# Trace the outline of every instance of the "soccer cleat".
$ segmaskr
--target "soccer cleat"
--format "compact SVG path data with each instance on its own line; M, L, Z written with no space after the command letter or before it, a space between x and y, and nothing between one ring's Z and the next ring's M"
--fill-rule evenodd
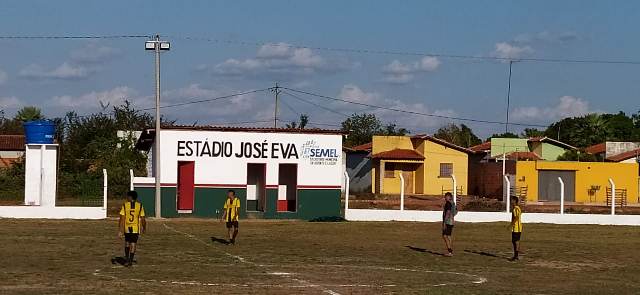
M449 252L449 253L444 254L445 257L453 257L453 253Z

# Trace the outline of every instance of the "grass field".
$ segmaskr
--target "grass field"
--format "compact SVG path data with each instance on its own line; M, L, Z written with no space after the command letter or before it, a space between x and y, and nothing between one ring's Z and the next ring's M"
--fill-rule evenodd
M514 263L506 260L511 255L510 238L506 223L478 224L458 224L454 231L455 257L443 257L439 223L366 223L362 222L314 223L298 221L242 221L238 243L233 247L211 239L224 237L225 229L221 223L209 220L154 220L149 223L149 231L141 240L137 256L138 264L130 268L112 265L109 260L113 255L122 255L122 241L116 238L116 220L89 221L9 220L0 220L0 235L2 270L0 274L0 294L390 294L637 294L640 289L640 229L632 227L595 226L525 225L522 260Z

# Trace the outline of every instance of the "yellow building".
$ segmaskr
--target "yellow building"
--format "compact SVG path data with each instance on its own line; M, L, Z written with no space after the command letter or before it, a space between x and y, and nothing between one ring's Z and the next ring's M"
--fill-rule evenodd
M468 156L469 150L436 138L429 136L373 136L371 155L372 161L372 192L383 194L400 194L400 174L402 174L405 180L404 190L406 194L442 195L444 191L452 191L452 174L456 176L458 192L463 195L467 193Z
M613 179L618 194L624 192L628 203L638 203L638 194L639 180L637 163L576 162L538 161L518 161L516 165L516 184L518 188L527 187L527 201L560 201L560 185L557 177L561 177L565 185L565 201L581 203L606 203L607 191L610 187L609 178Z

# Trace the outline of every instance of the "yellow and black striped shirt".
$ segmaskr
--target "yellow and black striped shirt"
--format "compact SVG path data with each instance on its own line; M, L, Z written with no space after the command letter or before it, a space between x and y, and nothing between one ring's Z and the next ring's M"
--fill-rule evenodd
M512 232L517 233L518 233L522 232L523 228L521 217L522 213L521 208L517 205L513 207L512 213L511 226Z
M120 212L120 216L124 217L125 223L125 233L140 233L141 225L140 219L145 216L145 212L143 207L141 203L136 201L131 202L125 202L122 206Z

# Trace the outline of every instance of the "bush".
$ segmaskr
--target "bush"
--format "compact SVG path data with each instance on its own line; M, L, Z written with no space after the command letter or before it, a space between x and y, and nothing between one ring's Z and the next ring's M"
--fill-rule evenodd
M488 212L497 212L506 210L504 203L495 199L487 198L477 198L470 201L463 206L463 210L467 211Z

